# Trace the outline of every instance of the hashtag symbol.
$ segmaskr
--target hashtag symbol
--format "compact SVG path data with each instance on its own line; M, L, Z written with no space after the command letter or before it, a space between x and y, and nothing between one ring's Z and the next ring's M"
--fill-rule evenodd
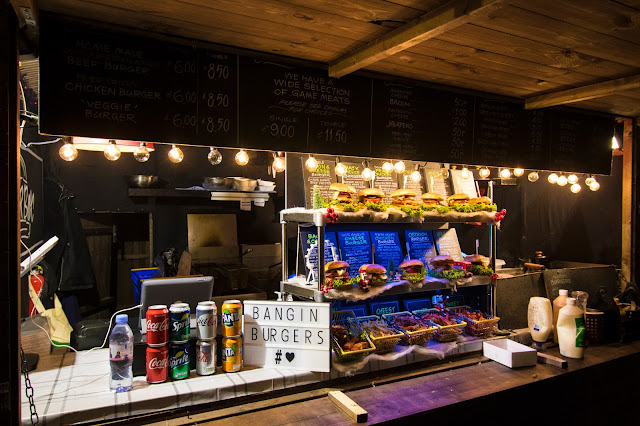
M282 351L280 350L279 349L276 353L276 359L275 357L276 364L279 364L281 360Z

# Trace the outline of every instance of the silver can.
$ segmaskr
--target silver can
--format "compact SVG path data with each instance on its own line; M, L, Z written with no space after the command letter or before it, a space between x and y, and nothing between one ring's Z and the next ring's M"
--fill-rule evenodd
M215 340L208 341L198 340L196 344L196 373L199 375L213 375L216 371L216 344Z
M217 332L217 309L215 303L211 301L205 301L203 302L199 302L196 308L197 335L199 340L210 340L215 339Z

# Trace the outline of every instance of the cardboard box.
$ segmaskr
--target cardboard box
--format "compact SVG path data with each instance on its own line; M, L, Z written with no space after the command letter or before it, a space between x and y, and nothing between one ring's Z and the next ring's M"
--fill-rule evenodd
M537 351L534 349L516 342L509 339L497 339L499 340L483 341L483 350L484 356L511 368L515 368L536 365L537 361Z

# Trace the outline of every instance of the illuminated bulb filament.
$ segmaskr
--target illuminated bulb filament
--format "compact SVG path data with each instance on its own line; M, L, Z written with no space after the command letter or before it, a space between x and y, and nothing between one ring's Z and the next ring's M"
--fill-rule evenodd
M573 183L570 188L572 193L576 193L580 192L581 188L580 184L576 183Z
M173 163L179 163L183 160L184 156L182 150L174 145L172 145L172 149L170 150L168 154L169 160Z
M110 161L115 161L119 159L121 154L121 152L114 140L110 140L108 145L105 147L104 152L105 157Z
M577 175L572 173L567 178L569 184L575 184L578 182L578 178Z
M283 172L285 169L286 164L284 158L277 156L279 157L275 157L272 165L273 169L277 172Z
M558 180L558 175L555 173L553 173L548 176L548 182L552 184L556 184Z
M247 165L249 161L249 157L246 151L242 150L241 150L236 154L235 159L236 163L241 166Z
M533 171L535 172L530 172L528 176L528 180L531 182L535 182L538 181L539 177L539 176L538 172Z
M367 167L362 171L361 176L365 181L370 181L373 179L374 173L369 167Z
M511 176L511 171L507 168L505 168L501 170L500 173L501 178L506 179L510 178Z
M594 182L590 185L589 186L590 189L595 192L596 190L597 192L600 188L600 184L596 181L594 179Z
M394 166L392 162L391 161L387 161L383 164L382 168L386 173L390 173L394 168Z
M411 173L410 177L413 182L420 182L421 178L421 175L419 171L417 170L416 170Z
M306 159L305 165L306 169L311 172L315 171L318 167L318 163L316 159L315 159L311 154L307 160Z
M394 164L394 169L396 172L397 173L403 173L405 169L405 164L403 161L399 161Z
M74 160L77 158L78 152L75 146L70 142L65 142L63 146L59 149L59 156L64 160L69 162Z
M557 180L557 184L560 186L564 186L567 185L568 181L568 179L566 176L562 175L560 176L559 176Z
M520 168L515 168L513 173L516 177L520 177L523 176L524 172L524 169Z
M467 167L463 167L462 171L461 172L461 177L464 179L468 179L470 175L470 173Z
M490 170L486 167L484 167L480 169L479 173L480 177L484 178L488 178L490 175Z
M337 176L341 177L345 175L347 170L346 171L346 167L340 162L336 164L335 168L335 172Z

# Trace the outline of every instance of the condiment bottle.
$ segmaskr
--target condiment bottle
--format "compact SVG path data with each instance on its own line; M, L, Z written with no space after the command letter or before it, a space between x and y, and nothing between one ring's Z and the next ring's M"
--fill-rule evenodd
M576 306L576 298L567 298L566 302L566 306L560 309L557 326L560 355L571 358L583 358L584 352L585 329L584 312L580 308Z
M546 341L552 329L553 315L551 302L549 299L542 297L531 297L528 306L528 324L533 341L536 343L536 347L539 351L543 349L543 345Z
M553 324L554 328L553 335L555 343L558 343L558 339L557 328L558 317L560 309L564 307L568 298L568 290L564 289L559 289L559 295L553 302Z

